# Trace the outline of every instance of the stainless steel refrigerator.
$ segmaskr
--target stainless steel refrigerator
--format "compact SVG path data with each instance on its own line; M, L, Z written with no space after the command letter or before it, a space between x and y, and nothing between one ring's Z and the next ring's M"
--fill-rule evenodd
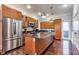
M2 44L2 48L4 52L5 50L5 52L13 49L18 47L22 46L22 22L23 21L19 20L8 18L4 17L6 18L3 18L2 25L2 30L3 28L2 33L2 39L3 37Z

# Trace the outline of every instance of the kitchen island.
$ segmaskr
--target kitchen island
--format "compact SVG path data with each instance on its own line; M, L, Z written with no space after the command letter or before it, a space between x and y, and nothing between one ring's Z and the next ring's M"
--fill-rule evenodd
M32 34L25 34L25 42L24 53L30 55L39 55L43 54L46 49L51 45L52 42L53 44L53 35L54 37L53 32L39 32L41 33L30 35Z

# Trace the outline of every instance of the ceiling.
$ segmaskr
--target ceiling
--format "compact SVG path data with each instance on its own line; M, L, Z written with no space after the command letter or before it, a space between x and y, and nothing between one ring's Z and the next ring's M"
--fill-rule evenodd
M31 4L32 8L31 10L35 13L42 12L44 12L48 14L54 13L55 14L63 14L72 12L72 5L70 5L66 8L62 7L62 4L39 4L41 5L37 4L39 5L32 5ZM54 7L51 9L49 8Z
M29 4L31 7L31 9L29 9L25 6L27 6L27 4L7 4L7 5L16 9L20 11L25 15L27 16L31 16L40 20L43 21L47 20L52 17L53 16L58 15L62 15L70 13L72 13L73 9L73 5L72 4L68 4L68 6L67 7L63 7L63 4ZM43 18L37 14L40 12L43 13L44 11L44 13L49 15L49 18L47 19L48 18ZM53 14L53 15L50 14L54 13Z
M68 7L62 7L63 4L30 4L32 8L30 9L28 9L26 8L27 4L14 4L12 5L19 9L23 9L22 10L26 12L24 13L34 14L32 15L37 15L39 11L40 12L45 12L47 14L51 15L52 13L55 14L60 14L71 13L73 9L72 5L70 4L69 3ZM54 7L51 9L49 8Z

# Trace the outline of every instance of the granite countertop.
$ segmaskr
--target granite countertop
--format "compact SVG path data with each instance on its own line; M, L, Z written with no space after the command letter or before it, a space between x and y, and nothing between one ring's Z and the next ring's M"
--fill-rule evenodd
M43 39L51 35L55 35L54 34L53 32L41 32L39 33L31 34L29 33L25 34L25 36L34 38L39 39L39 38Z

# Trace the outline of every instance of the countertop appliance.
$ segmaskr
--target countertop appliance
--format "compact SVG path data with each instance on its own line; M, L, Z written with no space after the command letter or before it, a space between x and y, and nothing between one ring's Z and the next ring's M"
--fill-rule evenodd
M2 30L3 28L2 35L3 36L2 39L3 37L2 44L2 48L4 52L5 52L18 47L21 46L22 46L22 21L20 20L13 19L4 17L2 23Z

